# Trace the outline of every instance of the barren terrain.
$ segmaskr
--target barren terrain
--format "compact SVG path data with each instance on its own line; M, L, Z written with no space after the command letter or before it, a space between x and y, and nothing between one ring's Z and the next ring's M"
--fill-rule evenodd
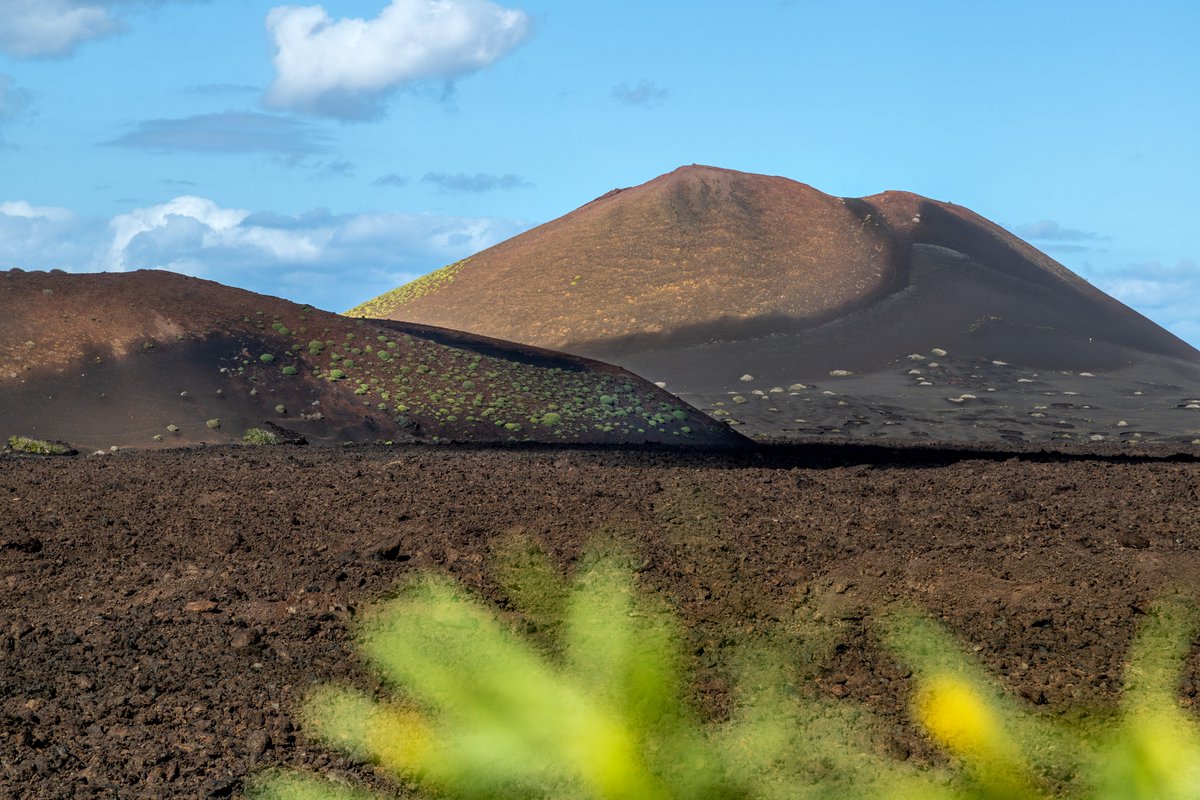
M240 441L246 431L270 422L311 440L328 442L459 441L510 441L705 444L729 443L741 437L657 387L617 367L584 358L427 326L390 321L366 322L208 281L157 270L82 275L0 270L0 442L13 435L66 441L82 449L146 448Z
M960 206L894 190L861 198L838 198L785 178L693 165L596 199L570 213L352 309L349 314L435 324L574 353L622 366L756 438L796 440L835 437L963 441L1131 440L1188 444L1200 434L1200 351L1098 289L1005 229Z
M6 458L0 468L0 796L37 798L237 797L255 772L278 765L316 771L405 795L407 791L309 740L295 719L299 700L314 681L348 680L379 688L357 663L348 634L362 610L420 569L447 572L490 601L504 603L487 565L497 541L517 530L543 544L564 569L596 538L619 541L642 557L641 585L668 598L687 626L692 695L703 714L717 719L728 712L730 669L747 643L782 629L794 654L800 690L868 706L881 716L877 747L900 758L931 759L931 750L905 721L906 678L873 643L874 620L887 603L908 599L942 619L1018 694L1047 712L1113 702L1131 632L1149 600L1170 586L1194 588L1200 578L1200 468L1193 459L870 448L848 446L727 452L567 449L213 447L72 458ZM1200 684L1193 656L1181 687L1184 703L1194 703Z

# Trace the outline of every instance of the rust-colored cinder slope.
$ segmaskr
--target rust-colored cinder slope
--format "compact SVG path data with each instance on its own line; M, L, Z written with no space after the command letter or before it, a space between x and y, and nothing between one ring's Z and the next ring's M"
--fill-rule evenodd
M1055 338L1055 359L1069 366L1074 344L1100 341L1112 347L1196 361L1200 354L1173 335L1098 290L1017 237L964 208L902 192L888 192L861 199L833 197L789 179L690 165L630 189L614 191L560 218L475 255L439 276L384 295L350 312L444 326L625 363L645 374L666 377L678 349L805 332L803 353L776 340L766 344L774 356L803 360L810 352L818 369L852 340L847 368L871 369L915 348L953 345L961 350L993 339L997 328L1014 332L1018 350L1037 360L1041 344ZM1095 347L1081 362L1097 365ZM662 354L647 363L643 355L652 351ZM823 328L830 336L810 335Z
M878 222L864 217L861 208L791 180L692 165L633 188L614 191L560 218L473 256L447 280L397 306L386 296L360 309L367 314L465 329L556 348L641 334L660 334L688 326L724 321L735 323L776 315L805 319L817 318L887 290L895 278L891 240Z

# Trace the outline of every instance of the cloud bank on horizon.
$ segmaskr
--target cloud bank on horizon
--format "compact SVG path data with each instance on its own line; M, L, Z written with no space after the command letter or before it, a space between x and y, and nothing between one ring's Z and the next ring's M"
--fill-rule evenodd
M406 282L436 267L481 250L520 232L526 226L514 220L397 213L333 214L323 208L292 216L223 207L204 197L181 195L161 204L133 209L107 220L86 218L66 208L33 206L23 201L0 201L0 265L30 269L58 268L73 272L164 269L236 286L254 285L256 290L340 312L362 301L364 287L376 287L381 292Z

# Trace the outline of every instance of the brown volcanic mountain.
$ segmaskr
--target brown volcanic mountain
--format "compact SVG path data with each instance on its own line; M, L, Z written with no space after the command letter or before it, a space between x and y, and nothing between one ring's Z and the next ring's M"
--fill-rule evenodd
M14 271L0 272L0 434L65 440L82 448L147 447L240 440L247 429L270 423L318 441L412 440L598 442L728 443L737 439L725 427L624 370L579 357L419 325L388 322L368 323L210 282L161 271L84 275Z
M348 312L446 326L567 351L621 364L719 415L734 415L758 434L926 434L952 420L944 412L960 410L961 428L944 432L947 438L1067 436L1138 434L1190 440L1200 434L1196 420L1164 413L1200 395L1200 353L1006 231L964 208L897 191L859 199L837 198L787 179L693 165L600 198L575 211ZM1062 371L1091 373L1115 418L1055 413L1030 397L1086 395ZM1161 390L1160 408L1140 400L1113 404L1108 397L1141 398ZM1052 416L1070 428L1025 430ZM815 382L837 399L806 392ZM1154 427L1140 431L1127 415ZM896 422L889 432L871 422ZM753 392L771 405L750 401Z

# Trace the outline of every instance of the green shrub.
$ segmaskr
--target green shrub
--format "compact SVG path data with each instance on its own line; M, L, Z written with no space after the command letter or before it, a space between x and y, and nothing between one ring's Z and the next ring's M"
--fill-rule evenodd
M275 414L282 415L286 414L286 406L282 404L277 404L274 408Z
M255 427L247 430L242 437L244 442L255 445L271 445L279 443L279 437L275 433L265 429Z
M210 429L216 430L220 428L222 423L220 419L213 418L206 421L206 426Z
M556 425L560 423L562 419L561 415L555 412L548 412L542 416L541 421L542 425L551 426Z
M334 369L329 371L329 380L333 381L340 380L345 378L345 373L340 369Z
M275 355L268 353L264 353L259 356L259 360L264 363L271 363L275 361Z
M283 375L293 376L298 374L299 370L294 366L289 365L282 367L281 371Z
M14 452L48 455L65 455L73 452L72 448L62 443L22 436L11 436L8 440L8 448Z

